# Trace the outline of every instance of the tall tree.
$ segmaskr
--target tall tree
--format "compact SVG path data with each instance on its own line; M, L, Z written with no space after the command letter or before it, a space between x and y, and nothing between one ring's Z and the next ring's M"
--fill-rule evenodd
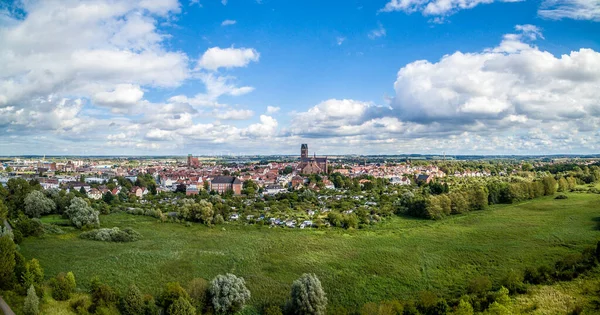
M291 292L291 297L288 306L293 313L299 315L324 315L326 310L327 300L325 293L318 278L313 274L303 274L300 278L293 282Z
M56 204L52 200L48 198L40 191L35 190L28 194L24 201L25 206L24 209L25 214L33 218L39 218L43 214L47 214L52 212L56 210Z

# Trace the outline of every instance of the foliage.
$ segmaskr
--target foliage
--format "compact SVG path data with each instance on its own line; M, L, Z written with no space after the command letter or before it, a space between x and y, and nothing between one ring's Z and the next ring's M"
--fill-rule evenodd
M81 233L78 237L85 239L101 241L106 242L131 242L139 240L141 238L141 234L140 234L131 228L125 228L122 230L117 227L111 228L103 228L89 231Z
M1 197L0 199L0 223L4 220L8 218L8 208L4 203Z
M85 226L99 226L99 221L98 212L91 208L88 204L84 199L79 197L72 198L72 200L70 205L65 212L71 221L77 228L81 228Z
M165 286L159 298L159 300L164 309L169 309L170 305L180 298L184 298L185 300L189 300L189 295L178 282L168 282Z
M135 285L131 284L126 294L123 297L120 304L120 310L123 315L132 315L143 314L144 312L145 305L143 296L139 289Z
M555 199L568 199L568 196L563 194L560 194L556 196Z
M303 274L300 278L294 281L292 285L289 306L293 313L301 315L321 315L325 314L327 303L327 298L319 280L314 274Z
M234 313L241 310L250 298L250 291L246 288L244 278L239 278L232 274L227 274L225 275L218 275L211 283L210 289L209 289L213 306L216 312L228 314Z
M24 201L25 206L24 209L25 214L29 216L29 217L38 218L43 214L51 213L56 210L56 204L50 199L45 196L43 192L35 190L28 194Z
M475 278L469 283L468 289L468 293L473 294L482 295L489 291L492 287L492 283L490 279L486 276L479 276Z
M194 306L200 310L204 308L208 301L209 287L210 287L209 283L206 279L200 278L195 278L188 283L187 287L187 291Z
M453 314L458 315L473 315L474 313L474 311L472 305L467 301L463 299L461 299L454 312L453 313Z
M15 230L20 232L23 237L34 236L41 236L44 232L44 228L42 223L39 219L35 218L31 219L21 213L18 215L17 219L13 221L13 226Z
M16 246L12 239L9 235L5 235L0 238L0 289L11 289L13 284L15 280L14 272L15 266L15 258Z
M23 309L23 313L27 315L37 315L39 312L39 299L36 293L35 289L33 285L30 285L28 290L27 291L27 295L25 299Z
M99 278L95 277L91 281L90 289L90 293L92 300L92 304L90 308L92 312L99 308L110 307L114 305L118 300L118 295L116 291L110 286L106 284L100 282Z
M52 296L55 300L62 301L68 300L75 289L75 284L74 277L68 276L64 273L60 273L54 278L50 279L50 286L52 289Z
M192 306L188 300L183 297L180 297L176 300L168 307L167 312L168 315L195 315L196 313L196 309Z

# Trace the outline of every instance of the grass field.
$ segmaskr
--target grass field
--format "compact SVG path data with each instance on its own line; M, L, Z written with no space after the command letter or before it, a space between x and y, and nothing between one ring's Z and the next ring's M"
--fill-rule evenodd
M67 234L26 239L21 245L21 251L28 259L34 257L39 259L48 277L64 271L74 271L80 285L86 286L93 274L122 290L134 282L145 292L157 294L166 282L178 281L184 284L196 276L211 279L218 274L231 273L244 277L252 294L252 304L258 305L268 301L281 302L287 297L292 282L304 272L316 273L323 283L331 304L357 308L367 302L414 297L421 290L430 290L446 295L461 291L471 279L478 275L487 275L496 283L511 269L521 270L526 267L552 263L564 256L595 244L600 237L597 226L600 215L600 194L569 194L569 199L557 200L547 197L515 205L494 206L482 211L435 221L395 218L368 230L297 230L260 228L256 226L228 225L212 228L196 224L188 228L182 224L158 223L155 219L121 213L101 216L102 227L132 227L143 235L143 239L133 243L108 243L79 239L77 231L69 230Z

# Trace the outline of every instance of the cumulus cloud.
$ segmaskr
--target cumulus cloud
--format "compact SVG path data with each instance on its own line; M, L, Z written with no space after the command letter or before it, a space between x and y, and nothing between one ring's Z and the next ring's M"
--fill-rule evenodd
M99 92L94 95L92 99L97 104L103 106L117 107L126 106L132 106L138 103L143 97L144 93L139 86L130 84L118 84L113 91L109 91Z
M600 2L596 0L544 0L541 5L538 14L542 17L555 20L568 19L583 20L600 21Z
M429 16L439 16L450 15L460 10L470 9L480 4L486 4L496 2L518 2L524 0L391 0L379 11L382 12L403 11L407 13L420 12L424 15Z
M269 114L274 114L280 111L280 107L268 106L267 107L266 113Z
M227 48L211 47L201 56L197 66L200 69L205 69L213 71L223 68L246 67L251 62L258 62L260 55L255 49L247 48Z
M223 112L217 112L215 113L215 117L222 120L246 120L251 118L254 114L255 113L251 110L242 110L230 109Z

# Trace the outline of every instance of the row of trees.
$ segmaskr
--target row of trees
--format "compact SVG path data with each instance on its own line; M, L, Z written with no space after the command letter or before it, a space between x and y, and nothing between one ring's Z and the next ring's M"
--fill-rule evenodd
M426 193L417 193L407 192L401 196L398 203L397 212L403 214L418 217L432 219L439 219L452 214L458 214L476 210L483 210L489 205L507 203L511 203L555 194L558 189L565 191L575 185L575 180L571 177L567 179L561 178L558 183L553 176L546 176L541 179L532 181L507 182L496 180L490 181L485 185L476 185L444 193L433 195Z

